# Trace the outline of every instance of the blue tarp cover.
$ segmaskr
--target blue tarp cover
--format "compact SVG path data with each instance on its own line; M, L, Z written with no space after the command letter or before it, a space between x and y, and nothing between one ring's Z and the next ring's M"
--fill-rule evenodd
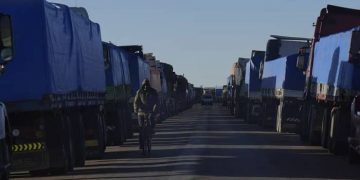
M249 88L248 90L252 92L260 91L261 85L261 80L259 77L259 71L260 63L263 59L264 61L264 54L266 53L258 53L253 56L249 62L246 67L246 77L245 82L248 86Z
M129 56L125 54L129 53L127 52L121 48L114 45L113 44L105 43L108 48L109 54L109 65L110 67L106 69L106 81L107 86L131 85L129 66L128 61L129 63Z
M296 66L297 58L297 54L289 56L280 58L271 61L265 62L263 76L261 86L262 89L278 89L297 90L301 90L301 92L304 88L305 80L305 76L302 71L298 70ZM307 54L306 59L307 60L308 59L308 55Z
M313 82L321 83L326 84L330 86L337 87L345 89L349 89L360 90L359 67L353 66L349 61L349 55L350 45L352 33L355 30L360 30L360 27L357 27L350 30L325 37L321 38L319 42L316 43L315 48L313 68Z
M7 67L6 72L0 79L0 99L6 102L15 101L40 100L44 95L51 94L65 94L73 92L105 92L105 79L102 44L99 25L88 20L71 11L67 6L49 3L43 0L0 0L0 11L7 14L11 15L13 24L14 44L15 53L13 61Z
M111 44L105 43L105 46L107 46L109 64L106 70L106 85L109 86L117 86L122 85L124 81L123 72L123 66L121 58L121 55L117 47L116 46Z
M124 54L129 61L128 61L130 73L131 82L132 90L132 95L134 96L139 89L143 80L146 79L150 79L150 69L149 65L143 58L138 55L129 53Z

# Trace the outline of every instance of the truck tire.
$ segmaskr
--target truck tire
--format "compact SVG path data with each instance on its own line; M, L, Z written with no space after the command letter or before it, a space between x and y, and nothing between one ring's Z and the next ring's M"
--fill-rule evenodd
M317 111L318 111L315 105L311 105L310 109L311 108L309 116L310 117L309 122L309 141L310 145L319 145L320 143L320 133L315 130L315 123L317 116Z
M125 115L127 123L127 133L126 137L129 138L133 138L134 131L133 130L133 124L131 116L131 112L129 107L127 107L125 111Z
M72 115L71 121L72 125L73 142L74 152L75 167L83 167L85 164L86 156L85 137L85 130L83 122L81 113L77 112L73 112Z
M121 128L122 132L121 130L121 136L123 144L125 141L126 143L127 137L127 122L125 114L125 108L123 107L121 107L120 115L121 125L122 125Z
M91 141L95 142L93 144L89 144L85 143L86 147L86 158L89 159L98 159L102 158L105 151L107 140L106 139L107 134L106 133L106 124L104 119L104 113L101 111L99 106L95 106L97 107L90 107L84 110L83 117L84 115L84 120L86 136L86 141Z
M51 174L56 175L66 174L68 171L73 169L73 164L72 145L71 136L68 130L69 126L68 125L68 120L66 116L63 112L56 112L51 114L48 118L46 126L47 126L47 140L48 148L50 152L49 154L50 158L50 168L46 171ZM40 170L36 172L41 172Z
M324 148L328 148L330 136L329 138L329 132L330 126L329 128L330 120L329 113L327 108L325 108L323 109L322 118L322 123L321 140L321 146Z
M340 131L344 129L341 128L340 119L340 115L343 119L344 118L342 123L344 123L344 121L346 118L347 117L342 114L341 113L341 108L339 107L334 107L332 110L331 117L329 135L328 150L335 155L340 155L345 154L348 149L347 148L348 146L346 142L340 141L338 140L341 138Z
M97 112L96 116L97 114L96 122L98 130L97 131L97 135L98 147L97 152L95 156L95 158L101 159L103 157L106 147L106 134L105 127L104 114L101 112Z
M124 133L124 126L122 114L122 110L119 106L119 108L116 108L116 113L114 114L116 114L114 118L115 118L116 126L116 130L115 135L116 133L115 137L116 136L114 140L115 145L121 145L125 142Z

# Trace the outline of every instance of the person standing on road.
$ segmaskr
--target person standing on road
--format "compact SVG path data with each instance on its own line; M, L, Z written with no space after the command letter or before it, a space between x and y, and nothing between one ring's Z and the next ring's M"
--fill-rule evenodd
M157 113L158 99L158 94L156 90L151 87L149 79L145 79L142 83L142 84L141 88L137 91L134 102L134 112L137 113L138 117L138 123L140 131L139 132L139 141L140 149L144 148L143 147L142 136L141 130L143 126L146 114L148 116L151 124L152 130L154 133L155 123L155 117Z

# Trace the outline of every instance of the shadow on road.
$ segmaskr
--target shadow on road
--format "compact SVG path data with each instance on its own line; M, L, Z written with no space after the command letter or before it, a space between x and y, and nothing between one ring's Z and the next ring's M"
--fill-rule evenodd
M296 134L280 134L262 129L254 125L249 125L238 119L231 117L225 108L218 106L204 107L198 105L191 109L157 126L157 133L153 140L154 149L150 158L141 157L136 137L130 140L121 147L110 147L102 160L88 161L86 167L77 169L69 175L60 177L60 179L72 179L141 178L152 178L195 177L208 177L219 178L223 177L272 178L313 178L336 179L360 179L360 167L348 165L344 157L332 155L320 147L303 145Z

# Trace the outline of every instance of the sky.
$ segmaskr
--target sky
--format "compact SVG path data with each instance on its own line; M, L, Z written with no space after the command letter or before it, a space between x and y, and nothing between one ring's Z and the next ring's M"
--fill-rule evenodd
M196 86L212 87L226 85L226 79L229 75L231 66L239 57L249 58L252 50L265 50L267 40L273 35L279 35L312 38L314 29L313 24L323 8L328 4L336 5L360 10L360 0L47 0L67 5L86 8L92 21L100 24L102 33L102 41L111 42L117 45L142 45L145 53L153 52L157 59L170 64L174 66L174 71L178 74L184 74L187 79Z

